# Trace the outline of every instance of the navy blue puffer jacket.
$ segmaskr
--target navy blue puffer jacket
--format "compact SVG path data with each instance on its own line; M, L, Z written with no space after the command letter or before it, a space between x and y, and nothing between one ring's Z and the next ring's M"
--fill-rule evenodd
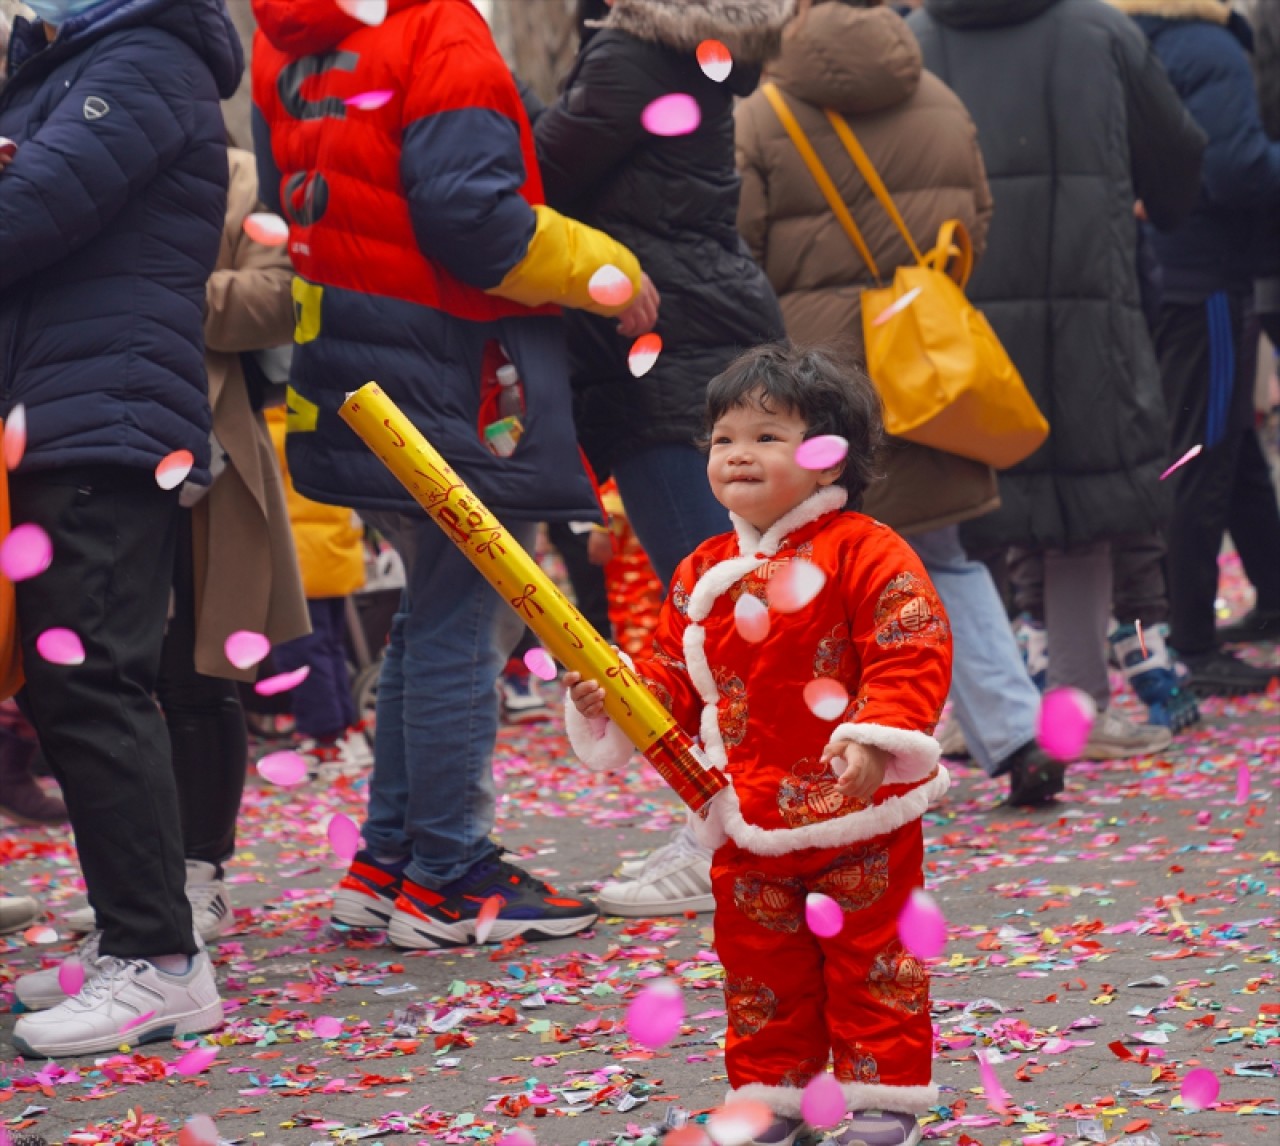
M194 478L205 478L209 426L202 327L206 282L216 259L225 209L228 168L219 99L233 93L243 69L243 54L222 0L109 0L62 25L54 42L47 42L44 25L17 20L9 50L9 81L0 94L0 134L18 142L16 157L0 177L0 418L20 402L27 411L28 446L20 472L102 464L149 468L175 449L188 448L198 460Z

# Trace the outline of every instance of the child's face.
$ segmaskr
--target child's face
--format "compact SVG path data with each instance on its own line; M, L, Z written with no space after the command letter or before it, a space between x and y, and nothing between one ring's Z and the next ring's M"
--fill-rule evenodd
M754 402L729 409L712 427L707 472L716 500L762 532L819 489L833 483L842 471L839 465L820 471L807 470L795 462L795 450L804 440L808 425L798 414L784 410L769 411Z

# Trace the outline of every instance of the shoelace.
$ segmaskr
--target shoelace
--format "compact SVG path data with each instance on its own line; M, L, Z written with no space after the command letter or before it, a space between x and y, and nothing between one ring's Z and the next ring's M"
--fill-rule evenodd
M99 956L93 965L92 974L88 973L90 969L86 968L86 981L74 998L86 1004L106 998L113 999L121 988L125 985L133 973L148 969L150 964L138 959L125 959L113 956Z

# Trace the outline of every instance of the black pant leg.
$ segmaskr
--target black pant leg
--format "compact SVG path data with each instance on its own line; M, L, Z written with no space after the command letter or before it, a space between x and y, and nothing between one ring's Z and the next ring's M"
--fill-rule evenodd
M603 568L590 562L588 555L588 534L575 533L565 522L548 523L549 538L564 560L568 576L573 588L578 609L606 640L612 640L612 627L609 619L607 587Z
M154 696L172 577L178 504L176 492L160 490L149 471L108 466L12 475L11 481L13 522L35 522L52 539L53 561L47 572L17 584L17 608L27 680L26 695L43 750L64 792L90 900L103 929L101 952L126 958L196 951L187 898L178 802L166 727ZM85 662L74 666L49 665L36 650L37 635L55 625L76 631L85 647Z
M1139 621L1146 627L1168 620L1168 597L1164 573L1165 542L1159 533L1121 535L1111 540L1113 571L1113 614L1122 625Z

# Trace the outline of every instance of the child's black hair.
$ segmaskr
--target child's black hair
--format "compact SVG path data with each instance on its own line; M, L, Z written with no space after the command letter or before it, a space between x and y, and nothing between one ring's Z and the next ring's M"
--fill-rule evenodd
M792 412L806 422L806 438L835 434L848 440L849 448L842 473L836 480L849 491L848 509L860 509L865 489L880 476L874 464L885 436L880 395L853 354L837 342L807 347L781 341L760 345L742 354L707 385L705 414L706 446L715 422L732 409L754 404L771 412Z

